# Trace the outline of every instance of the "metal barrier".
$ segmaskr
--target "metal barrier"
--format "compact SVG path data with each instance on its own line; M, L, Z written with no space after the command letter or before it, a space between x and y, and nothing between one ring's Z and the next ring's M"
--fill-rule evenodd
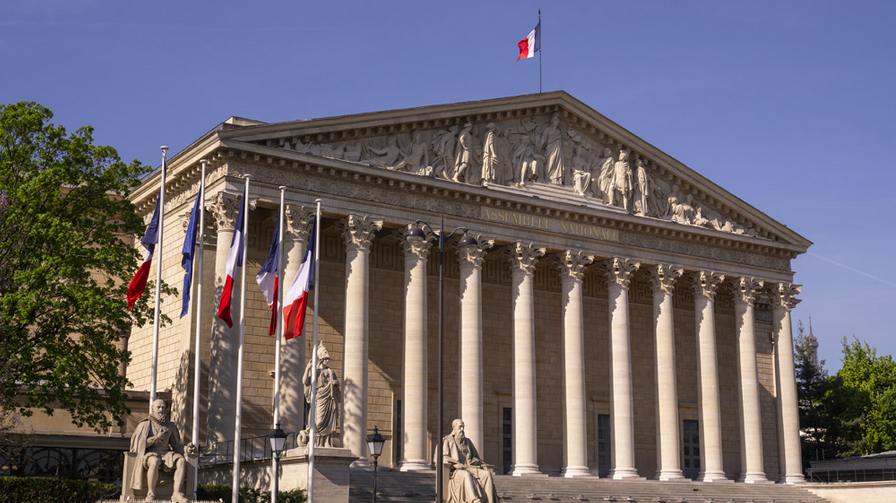
M269 435L241 439L239 449L240 462L272 458L272 453ZM231 440L209 446L200 456L199 462L200 466L206 466L223 463L232 463L234 454L234 442ZM298 432L288 432L284 449L286 450L298 447Z
M858 469L860 468L846 469L830 469L832 470L808 468L807 471L810 481L823 483L842 482L867 482L896 481L896 468Z

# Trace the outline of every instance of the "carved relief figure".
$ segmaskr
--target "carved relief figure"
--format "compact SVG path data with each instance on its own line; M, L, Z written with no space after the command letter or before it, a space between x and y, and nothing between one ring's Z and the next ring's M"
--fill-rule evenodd
M483 462L472 442L464 436L464 422L460 419L455 419L452 423L452 432L443 438L443 458L442 462L449 470L449 476L448 493L446 497L447 503L498 503L498 499L489 465Z
M383 149L379 149L368 146L367 149L369 153L372 157L365 162L371 166L382 167L394 166L400 154L400 150L397 145L397 140L395 136L390 136L387 141L387 145Z
M473 150L474 146L471 131L472 127L472 123L466 122L458 136L455 160L455 170L453 180L460 183L466 183L468 171L473 165Z
M427 144L421 141L421 133L415 129L412 134L412 143L409 152L401 162L389 168L395 170L404 170L411 173L418 174L424 174L425 169L429 163Z
M538 143L539 148L544 148L545 154L545 172L551 183L555 185L562 185L565 183L564 176L564 165L562 157L562 133L559 127L559 115L555 113L552 116L550 123L543 132Z
M431 143L432 148L436 156L433 167L433 172L434 176L449 180L453 179L455 161L454 157L456 142L457 125L451 125L447 131L441 131L435 134Z
M587 168L586 162L583 156L583 149L581 145L577 145L575 148L574 155L572 161L572 165L574 180L574 191L577 195L584 196L589 195L592 176L590 172Z
M620 150L619 159L614 165L613 176L611 186L609 190L609 204L615 206L622 206L626 212L630 212L630 197L632 189L632 171L629 165L628 158L629 152L626 150Z
M644 165L643 159L639 158L637 159L636 178L637 184L635 194L635 213L641 215L648 215L649 210L648 203L648 197L650 193L650 182L648 176L647 169Z
M615 163L615 159L610 148L605 148L603 152L603 157L600 162L600 170L597 179L599 193L605 204L610 204L610 193L614 170Z
M510 129L505 127L495 141L497 158L496 183L500 185L508 185L513 181L514 177L513 168L511 162L511 152Z
M336 373L329 367L330 355L321 341L316 351L318 364L316 381L315 414L315 422L316 434L315 445L322 447L332 447L332 437L337 428L339 404L341 397L341 389ZM312 362L310 360L303 375L304 391L306 400L309 404L312 398L311 381Z
M514 171L514 179L518 187L525 187L526 183L530 181L540 181L539 174L544 158L536 154L528 136L525 135L521 137L520 144L513 156Z
M495 123L489 123L486 127L487 130L483 149L481 171L481 181L482 185L492 184L496 183L498 164L495 127Z
M169 421L164 400L158 399L153 402L150 416L138 424L131 439L130 452L136 453L136 461L133 468L131 488L138 492L144 490L144 473L147 493L144 501L153 501L159 477L159 471L174 472L174 490L170 501L179 502L187 502L183 489L186 472L186 460L184 456L184 448L174 423ZM193 445L189 444L188 449L193 450Z

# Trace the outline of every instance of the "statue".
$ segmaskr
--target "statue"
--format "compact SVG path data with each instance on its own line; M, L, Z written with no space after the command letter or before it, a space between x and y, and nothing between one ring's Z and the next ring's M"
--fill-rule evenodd
M453 178L454 159L453 157L457 140L455 135L458 129L458 125L451 125L447 131L441 131L435 134L431 142L431 146L436 155L436 160L433 165L434 171L433 176L449 180Z
M598 176L596 178L597 181L599 194L603 197L603 202L606 204L610 204L609 194L613 177L614 167L616 162L613 156L610 148L605 148L603 152L603 157L600 162L600 168Z
M494 123L489 123L486 127L487 131L483 151L481 174L481 183L485 186L496 183L498 164L495 125Z
M557 185L564 185L564 165L562 157L562 133L559 127L559 115L554 113L549 124L542 133L539 141L538 146L545 149L546 164L545 169L546 173L552 184Z
M621 150L619 155L619 159L614 165L613 176L611 184L609 188L609 204L618 206L620 202L626 212L630 213L629 202L632 189L632 172L628 160L629 151L625 150Z
M543 170L542 165L544 158L535 153L528 136L522 136L520 145L513 154L513 160L515 169L514 174L514 181L518 187L525 187L527 181L541 181L540 173Z
M332 437L337 428L339 404L341 397L341 389L336 373L328 366L330 359L328 351L321 341L317 349L318 369L317 367L315 406L314 410L316 435L315 446L322 447L332 447ZM311 403L312 394L311 385L311 361L308 362L303 376L304 392L307 403Z
M421 133L415 129L412 134L412 143L410 151L402 161L395 165L388 168L398 171L408 168L408 171L415 174L424 174L425 170L429 163L428 152L427 145L421 141Z
M589 188L591 184L592 176L590 172L587 168L585 160L582 154L583 153L583 149L581 145L576 145L574 155L572 161L572 165L574 176L574 191L577 195L586 196L590 192Z
M474 163L473 158L473 138L471 133L472 123L466 122L457 139L457 147L455 157L455 168L453 181L461 183L466 183L468 174L467 171L472 168Z
M511 163L511 153L510 128L506 128L501 131L496 140L497 169L496 174L496 183L500 185L509 185L513 180L513 169Z
M372 157L365 162L370 165L376 167L383 167L394 166L400 154L400 150L397 145L397 139L393 136L389 136L386 147L382 149L378 149L373 147L366 147L372 156Z
M154 493L158 482L160 469L166 472L174 472L174 487L171 501L180 503L188 501L183 492L187 463L184 455L185 447L182 443L174 423L168 421L165 402L161 399L157 399L152 404L150 416L138 424L131 439L130 452L136 453L136 460L133 470L131 488L138 492L144 490L144 472L146 476L146 494L145 501L154 501ZM187 452L194 452L195 448L192 443L187 446Z
M489 465L483 462L471 441L464 436L464 422L460 419L455 419L452 423L452 432L443 438L443 458L442 462L449 470L449 479L446 503L498 503L498 499Z
M648 198L650 195L650 182L646 168L643 159L638 158L636 164L637 164L636 173L637 184L636 189L635 211L637 214L645 216L649 214Z

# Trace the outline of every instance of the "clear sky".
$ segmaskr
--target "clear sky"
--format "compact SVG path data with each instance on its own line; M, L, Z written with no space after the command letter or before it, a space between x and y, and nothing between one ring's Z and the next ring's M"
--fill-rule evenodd
M542 1L543 89L565 91L815 243L793 263L803 302L794 310L794 324L810 319L828 369L839 369L842 337L855 335L885 354L896 354L896 223L896 181L891 150L896 143L896 2L752 1ZM539 3L530 1L496 2L454 0L450 2L164 1L143 2L4 0L0 5L0 103L34 100L56 112L55 122L71 128L93 125L97 143L116 147L122 158L156 166L161 162L160 144L178 151L231 115L273 122L538 93L539 58L516 62L517 42L536 26Z

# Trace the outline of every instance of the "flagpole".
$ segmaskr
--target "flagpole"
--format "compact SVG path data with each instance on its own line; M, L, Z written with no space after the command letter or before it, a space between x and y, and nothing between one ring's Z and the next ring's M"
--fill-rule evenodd
M153 402L156 400L158 360L159 332L160 316L160 300L161 268L163 245L164 211L165 185L167 168L166 163L167 151L169 147L163 145L161 148L163 157L160 194L157 203L160 213L158 225L158 240L157 244L158 252L158 259L156 267L155 302L153 332L152 359L149 408L151 414Z
M275 346L275 373L273 415L273 430L279 429L280 417L280 410L281 354L282 312L282 302L284 285L278 280L282 277L283 265L283 242L285 186L279 186L280 192L280 203L278 215L277 279L276 296L275 300L276 322L274 335L276 339ZM279 494L279 457L276 453L272 453L272 486L271 503L277 503Z
M241 416L242 386L242 379L244 359L245 325L246 297L246 272L248 259L247 246L247 234L249 215L249 183L251 175L245 174L245 190L243 204L242 240L241 246L242 254L240 323L237 370L235 417L232 492L232 503L238 503L240 467Z
M539 41L539 93L542 93L542 56L541 41ZM539 21L538 25L539 27L539 31L538 36L541 37L541 27L540 23L541 19L541 13L539 8L538 13L539 17Z
M316 249L312 252L314 256L314 278L313 282L314 298L314 307L312 353L311 392L311 397L309 415L309 436L307 489L307 501L313 502L314 449L316 440L315 411L316 404L317 360L318 331L319 269L319 243L321 208L321 199L316 199L316 208L313 245Z
M198 269L196 295L196 305L195 309L196 321L194 367L193 413L192 432L192 442L198 449L200 444L199 440L200 388L201 364L202 312L203 262L204 240L204 225L205 178L207 162L204 158L201 162L201 174L199 194L200 199L199 231L198 236L199 244L198 259L193 268L194 272ZM198 481L198 461L194 467L194 483L190 490L195 500Z

